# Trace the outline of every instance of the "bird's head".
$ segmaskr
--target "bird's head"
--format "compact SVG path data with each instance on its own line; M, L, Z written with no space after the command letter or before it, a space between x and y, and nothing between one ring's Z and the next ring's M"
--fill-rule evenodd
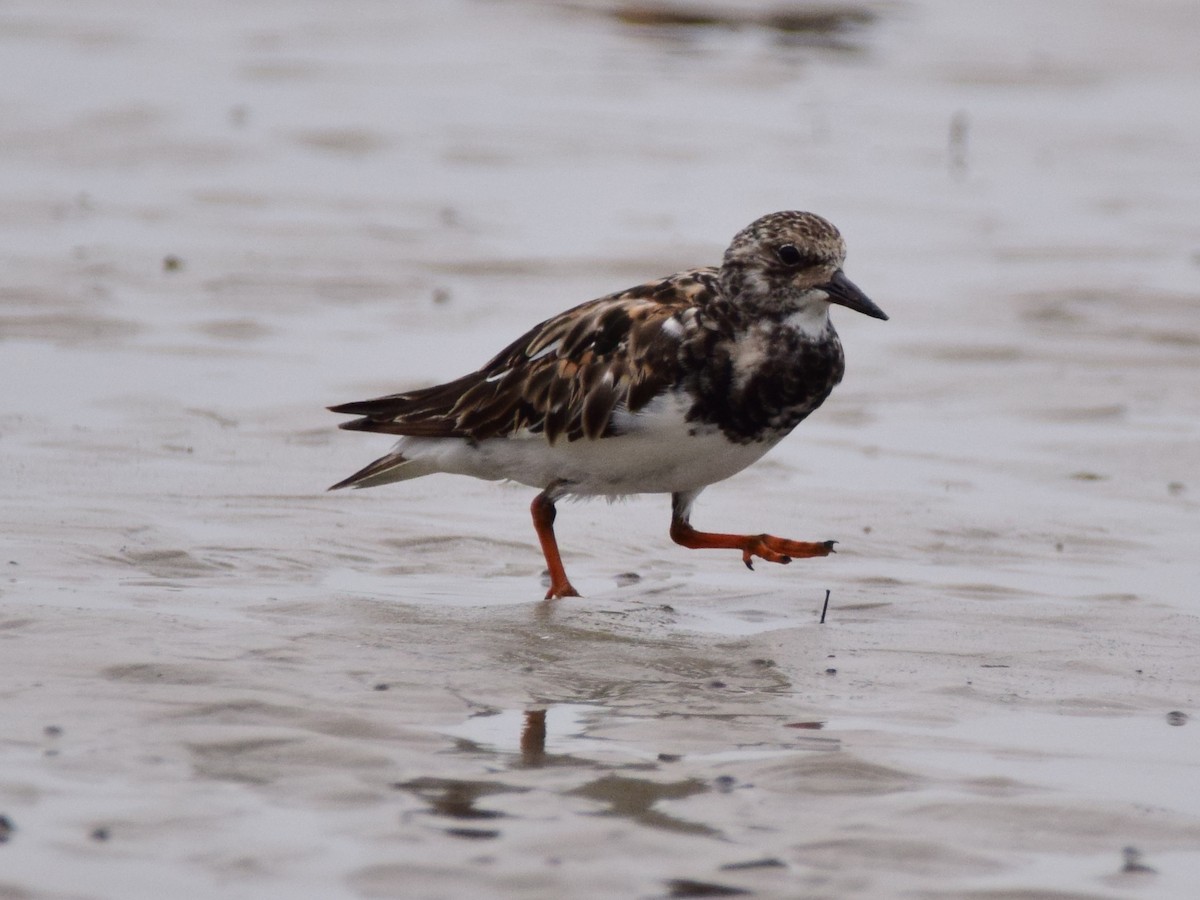
M783 211L763 216L737 234L725 254L720 275L722 289L731 302L754 315L783 319L799 316L824 319L830 304L837 304L885 321L889 317L843 274L842 267L846 254L845 242L837 229L825 219L812 213L795 211Z

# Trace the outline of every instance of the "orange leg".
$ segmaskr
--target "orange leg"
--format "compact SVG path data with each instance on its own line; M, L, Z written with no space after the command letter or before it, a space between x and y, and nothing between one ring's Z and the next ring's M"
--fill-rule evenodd
M548 490L536 496L531 505L531 511L534 525L546 562L550 574L551 584L545 599L580 596L568 580L561 558L553 529L553 524L556 517L556 509Z
M786 539L767 534L747 535L701 532L691 526L688 519L691 498L675 495L674 500L670 536L677 544L694 549L737 549L742 551L743 561L748 568L753 569L752 559L756 556L768 561L784 564L790 563L795 558L825 557L834 552L836 541L804 542Z

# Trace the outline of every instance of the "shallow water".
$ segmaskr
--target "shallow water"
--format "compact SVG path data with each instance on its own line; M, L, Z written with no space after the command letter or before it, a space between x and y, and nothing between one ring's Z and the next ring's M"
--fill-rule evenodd
M205 9L117 0L101 8L9 3L0 14L3 283L0 298L0 438L3 442L0 692L0 897L685 897L740 891L763 897L1191 897L1200 871L1197 699L1200 374L1200 123L1193 114L1199 10L1191 3L921 3L852 7L832 23L778 7L520 3L212 3ZM666 498L563 506L557 531L579 599L547 604L525 488L445 478L332 496L322 490L386 448L387 439L341 433L322 406L455 376L557 309L686 266L715 263L729 237L760 213L807 207L837 222L851 247L847 271L892 317L888 323L838 314L849 374L827 405L762 462L700 498L696 525L840 540L836 557L745 571L736 555L689 553L668 540ZM1148 871L1123 871L1131 845Z

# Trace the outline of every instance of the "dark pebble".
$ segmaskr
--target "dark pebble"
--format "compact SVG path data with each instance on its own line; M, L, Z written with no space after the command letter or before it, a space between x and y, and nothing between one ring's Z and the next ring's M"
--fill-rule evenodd
M696 898L707 897L740 896L749 895L749 891L739 888L718 884L687 879L673 879L667 882L669 891L668 896L672 898Z
M499 830L456 827L446 829L446 833L452 836L475 840L484 839L493 839L499 837L500 833Z

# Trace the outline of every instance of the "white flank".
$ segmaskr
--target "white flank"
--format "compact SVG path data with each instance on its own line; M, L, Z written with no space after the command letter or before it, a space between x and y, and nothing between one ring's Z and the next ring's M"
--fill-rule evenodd
M635 415L618 409L613 420L621 434L596 440L561 438L551 446L541 434L524 434L472 443L461 439L403 437L395 447L422 474L435 471L493 480L506 479L541 489L558 482L566 486L564 494L580 496L619 496L632 494L695 491L729 477L755 462L774 445L768 441L734 445L715 427L687 423L684 416L691 403L685 395L670 393L660 396Z

